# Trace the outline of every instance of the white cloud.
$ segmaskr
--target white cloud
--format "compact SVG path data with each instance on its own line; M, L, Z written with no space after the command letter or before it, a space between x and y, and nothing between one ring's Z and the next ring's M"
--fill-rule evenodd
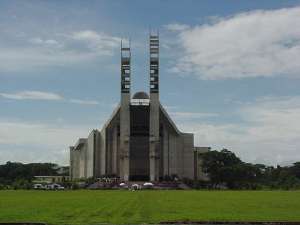
M90 105L98 105L99 103L98 101L92 100L88 100L74 99L70 99L70 102L73 103L77 104Z
M223 123L209 122L205 121L197 122L187 119L195 114L183 113L181 117L174 117L181 130L185 132L193 132L195 135L195 145L200 146L210 146L214 149L220 149L224 147L237 153L243 160L257 163L278 164L283 164L287 162L294 162L300 160L300 141L299 137L300 129L299 123L300 119L300 96L292 97L272 97L262 98L251 104L248 103L241 106L235 113L242 122ZM86 137L93 127L83 126L61 125L63 121L50 124L44 123L17 121L9 121L1 119L0 122L0 159L31 162L29 161L53 161L61 163L66 163L68 158L68 145L72 144L80 137ZM206 116L222 115L214 113ZM194 116L202 116L201 113Z
M254 137L258 140L266 142L276 140L282 143L288 143L292 144L299 139L300 128L299 124L300 118L300 97L294 96L295 97L272 98L267 98L261 99L253 106L246 106L241 109L241 114L243 119L255 125L248 128L249 138Z
M211 146L218 149L225 147L237 153L246 161L273 164L283 164L287 162L291 162L300 161L300 141L299 137L300 129L299 123L300 119L300 96L294 97L274 98L265 98L257 100L255 103L243 105L237 112L237 113L243 121L242 123L216 124L206 123L198 123L187 121L178 121L182 130L195 133L195 143L200 146Z
M38 37L34 38L33 38L29 40L31 43L41 45L48 45L55 46L59 46L59 42L55 40L51 39L48 39L44 40Z
M4 93L0 93L0 96L4 98L18 100L27 100L25 99L34 100L62 100L63 98L63 97L57 94L49 92L33 91L21 91L23 92L12 93L14 94Z
M94 60L97 58L105 56L111 56L120 44L120 39L111 35L90 30L85 31L80 31L63 34L55 34L48 38L34 37L30 37L30 35L24 35L24 37L20 38L12 36L10 38L15 41L14 44L0 43L0 71L11 72L45 68L51 66L63 66L86 63ZM19 44L15 44L16 41Z
M92 128L85 126L70 126L55 124L48 124L27 122L13 121L12 122L0 121L0 145L1 143L0 155L1 163L8 161L35 162L48 162L50 161L62 164L67 164L69 156L68 146L74 144L79 137L86 137Z
M173 111L172 113L172 110L169 114L176 119L198 119L210 117L215 117L219 115L215 113L210 113L194 112L187 112Z
M179 42L183 50L182 55L171 70L178 73L192 73L202 79L217 79L238 78L264 76L264 77L279 76L290 76L299 77L300 71L300 64L298 60L300 56L300 7L295 7L276 10L261 10L238 14L227 18L220 18L214 23L204 24L179 31Z
M0 97L8 99L17 100L40 100L59 101L65 101L70 103L88 105L97 105L100 103L99 102L94 100L74 99L67 99L65 98L61 95L55 93L38 91L20 91L22 92L10 93L0 93Z
M74 32L71 37L75 40L85 42L92 51L96 51L102 54L106 54L110 55L113 53L113 49L114 49L120 46L121 39L117 37L111 36L104 33L98 33L94 31L90 30L83 30L85 31Z
M172 31L183 31L189 29L187 28L191 28L187 25L185 24L174 23L170 23L172 24L168 24L164 26L167 30Z
M11 72L15 72L27 70L27 71L40 69L48 67L57 66L61 67L62 66L72 65L80 63L85 63L95 59L98 55L94 53L90 52L80 52L73 50L54 49L49 47L38 47L40 48L35 47L5 48L0 49L0 60L1 62L0 67L0 71Z
M179 106L175 106L165 105L164 108L172 118L173 119L177 121L198 120L196 119L211 118L218 117L220 115L216 113L204 112L197 112L181 111Z

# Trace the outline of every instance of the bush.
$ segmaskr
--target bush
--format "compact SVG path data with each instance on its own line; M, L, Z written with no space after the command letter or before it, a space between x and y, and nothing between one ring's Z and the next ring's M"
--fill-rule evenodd
M194 180L187 178L183 178L182 181L184 183L190 187L193 187L194 185Z
M16 190L19 189L31 189L32 187L32 183L27 180L23 179L19 179L15 180L12 184L12 188Z

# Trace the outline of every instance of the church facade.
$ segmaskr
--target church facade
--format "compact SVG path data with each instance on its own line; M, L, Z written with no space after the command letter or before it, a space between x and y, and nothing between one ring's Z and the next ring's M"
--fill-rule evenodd
M80 138L74 146L70 146L70 173L71 179L88 178L93 177L95 178L107 175L113 175L125 181L134 180L139 180L156 181L161 179L166 176L172 176L176 175L178 178L201 179L207 178L201 169L202 158L200 154L209 151L210 147L194 147L194 134L180 132L175 124L159 101L159 39L158 35L150 35L149 46L150 54L149 77L149 94L142 92L136 92L131 99L131 56L130 47L125 47L121 45L121 83L120 87L121 97L119 104L101 130L94 130L89 134L87 138Z

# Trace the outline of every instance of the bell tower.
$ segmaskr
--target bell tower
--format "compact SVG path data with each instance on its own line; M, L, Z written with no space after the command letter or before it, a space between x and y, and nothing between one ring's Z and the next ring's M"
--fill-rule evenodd
M149 40L150 62L149 75L150 73L150 109L149 144L149 148L150 170L150 181L154 181L159 179L159 151L158 153L159 147L159 33L153 34L150 32Z
M125 48L124 43L121 42L121 92L120 115L120 177L125 181L129 181L129 170L130 148L130 101L131 79L131 59L130 40Z

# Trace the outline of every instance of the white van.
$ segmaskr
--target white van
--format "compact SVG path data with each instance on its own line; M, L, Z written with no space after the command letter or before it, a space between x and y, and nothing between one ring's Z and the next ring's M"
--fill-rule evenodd
M55 184L51 184L47 185L47 190L62 190L66 189L62 186L58 184L54 183Z
M41 184L34 184L33 187L34 189L41 190L45 189L46 187Z

